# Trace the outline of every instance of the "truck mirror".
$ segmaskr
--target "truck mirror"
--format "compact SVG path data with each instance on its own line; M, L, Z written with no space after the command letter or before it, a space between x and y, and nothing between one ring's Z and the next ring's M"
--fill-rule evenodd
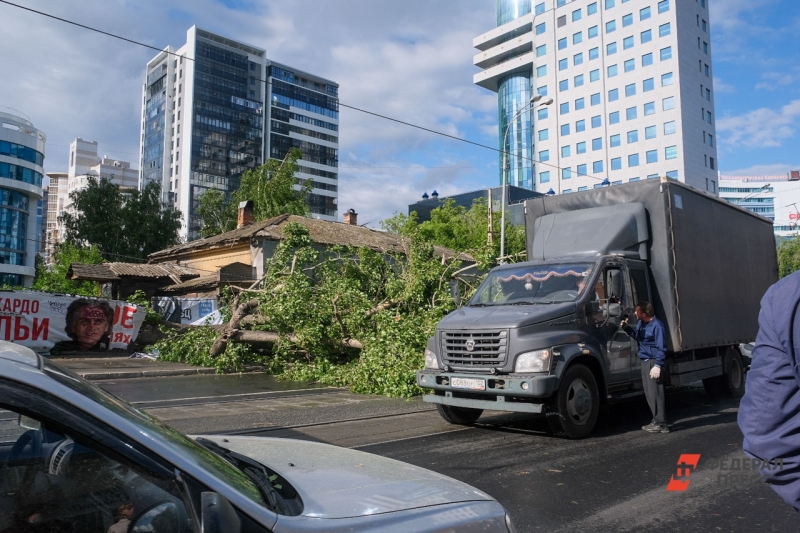
M621 305L618 303L608 303L605 310L606 312L606 316L611 317L620 317L622 313Z
M619 298L622 296L622 286L621 282L622 278L620 270L613 270L609 272L609 296Z

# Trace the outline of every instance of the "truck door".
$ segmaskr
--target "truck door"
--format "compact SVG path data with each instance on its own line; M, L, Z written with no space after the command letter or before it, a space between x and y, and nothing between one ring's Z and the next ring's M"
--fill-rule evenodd
M602 329L605 330L611 377L611 381L615 382L631 380L632 364L632 359L634 355L632 340L619 326L623 318L632 312L631 296L629 292L625 269L622 265L607 267L604 273L607 299L602 306L606 321Z
M642 267L630 265L630 277L633 294L633 298L634 306L643 301L647 301L652 302L649 295L647 280L647 272L643 266ZM632 339L633 351L635 357L632 358L632 376L635 378L639 376L641 371L641 361L638 356L638 343ZM636 321L634 313L632 309L629 314L631 326L635 327Z

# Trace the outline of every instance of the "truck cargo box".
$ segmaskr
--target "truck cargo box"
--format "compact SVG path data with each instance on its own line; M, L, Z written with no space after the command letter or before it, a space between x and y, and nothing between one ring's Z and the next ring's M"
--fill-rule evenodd
M673 180L662 178L619 185L570 194L530 199L525 202L525 218L528 259L536 260L543 252L541 235L535 251L533 245L538 219L546 215L623 204L639 203L645 207L649 235L646 246L627 248L632 253L637 253L650 264L654 309L668 330L667 349L673 352L716 346L733 345L754 340L758 329L757 319L762 295L778 278L777 257L772 222L710 194ZM549 249L565 255L588 255L594 252L584 244L571 251L569 244L551 244ZM632 209L630 213L619 212L616 216L640 219ZM607 224L610 231L624 222ZM635 232L630 233L629 241L636 243ZM612 238L605 244L612 246L616 240ZM621 254L628 255L627 250L620 250ZM597 238L601 246L605 239Z

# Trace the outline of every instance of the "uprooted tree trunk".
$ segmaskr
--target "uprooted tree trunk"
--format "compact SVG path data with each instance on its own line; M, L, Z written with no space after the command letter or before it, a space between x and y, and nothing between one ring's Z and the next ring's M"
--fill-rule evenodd
M239 305L239 295L236 296L232 306L234 311L231 319L221 333L214 342L210 350L210 357L216 357L224 353L227 347L228 342L232 335L238 332L240 324L245 318L258 308L259 302L256 298Z

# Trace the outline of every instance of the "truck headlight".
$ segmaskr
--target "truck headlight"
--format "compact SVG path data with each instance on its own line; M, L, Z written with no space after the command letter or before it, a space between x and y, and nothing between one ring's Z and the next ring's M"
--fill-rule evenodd
M436 354L431 350L426 348L424 353L425 361L425 369L441 369L438 363Z
M515 365L515 372L520 373L545 372L550 370L552 350L547 349L546 349L522 353L517 357Z

